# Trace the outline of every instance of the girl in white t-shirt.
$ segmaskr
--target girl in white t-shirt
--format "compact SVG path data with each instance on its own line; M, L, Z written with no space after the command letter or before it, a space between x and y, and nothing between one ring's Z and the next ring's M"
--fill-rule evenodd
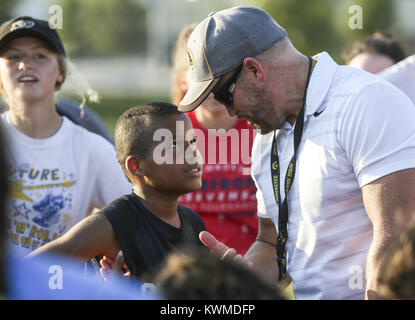
M28 252L62 235L73 225L91 212L94 207L102 207L118 197L131 191L131 187L124 176L115 156L115 151L112 145L103 138L76 125L67 118L58 115L55 105L55 92L60 89L66 78L68 64L64 47L56 30L49 27L49 22L28 17L19 17L0 25L0 90L9 110L1 115L9 144L11 189L8 228L8 239L14 244Z

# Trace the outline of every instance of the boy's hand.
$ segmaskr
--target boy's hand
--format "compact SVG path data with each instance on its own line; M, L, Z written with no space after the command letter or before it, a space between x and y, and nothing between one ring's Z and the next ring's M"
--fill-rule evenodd
M122 274L125 276L130 276L131 272L129 271L124 259L124 257L122 251L119 251L115 260L109 257L105 256L100 260L100 266L101 264L100 272L102 277L106 280L111 277L114 273L114 272L118 274ZM124 270L128 271L123 274Z
M249 267L252 267L252 262L244 259L242 255L237 253L237 252L234 248L230 248L226 245L216 239L213 235L206 231L203 231L199 234L199 238L203 244L213 252L219 255L223 259L234 259L235 261L239 261Z

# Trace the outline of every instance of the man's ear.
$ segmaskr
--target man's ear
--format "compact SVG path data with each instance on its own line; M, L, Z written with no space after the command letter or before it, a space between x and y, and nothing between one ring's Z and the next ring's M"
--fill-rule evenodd
M264 67L257 59L250 57L246 58L245 58L243 63L244 65L244 69L254 77L258 80L263 81L265 81L267 77L266 76L266 72Z
M128 172L131 174L136 176L141 175L141 176L144 175L144 174L141 169L140 164L140 160L138 157L131 155L127 157L127 158L125 161L125 166Z

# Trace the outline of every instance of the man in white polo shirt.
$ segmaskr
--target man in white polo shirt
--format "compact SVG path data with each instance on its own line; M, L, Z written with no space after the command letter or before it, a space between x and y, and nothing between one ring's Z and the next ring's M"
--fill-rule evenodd
M303 55L294 48L282 28L265 11L252 7L236 7L211 14L196 27L188 42L188 52L195 81L179 105L179 110L186 112L193 110L210 94L225 105L230 116L248 119L260 132L256 136L253 148L252 175L257 186L258 212L260 219L258 238L243 258L251 261L254 267L272 281L293 279L294 293L297 299L351 299L376 298L375 267L387 244L405 229L405 225L415 218L415 108L409 99L396 88L377 77L353 68L337 65L326 52L312 58ZM201 239L210 248L225 256L235 256L236 252L217 241L207 233L201 233Z

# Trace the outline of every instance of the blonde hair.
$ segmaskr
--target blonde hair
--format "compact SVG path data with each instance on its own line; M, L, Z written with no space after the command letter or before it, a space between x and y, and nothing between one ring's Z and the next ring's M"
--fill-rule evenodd
M189 68L189 63L187 51L187 43L190 35L193 31L197 25L196 24L192 24L183 28L175 44L175 45L172 57L173 65L171 73L171 80L172 84L171 88L170 93L171 100L173 104L178 105L185 95L186 91L182 89L181 84L181 77L185 76L185 74Z
M58 96L63 95L66 93L74 94L82 99L81 100L80 108L81 110L81 118L85 114L83 109L87 101L99 102L99 96L96 90L92 89L90 85L83 75L79 72L74 63L73 63L68 59L60 56L60 58L64 60L64 67L61 71L65 78L63 82L56 89L57 91L61 90L57 94Z

